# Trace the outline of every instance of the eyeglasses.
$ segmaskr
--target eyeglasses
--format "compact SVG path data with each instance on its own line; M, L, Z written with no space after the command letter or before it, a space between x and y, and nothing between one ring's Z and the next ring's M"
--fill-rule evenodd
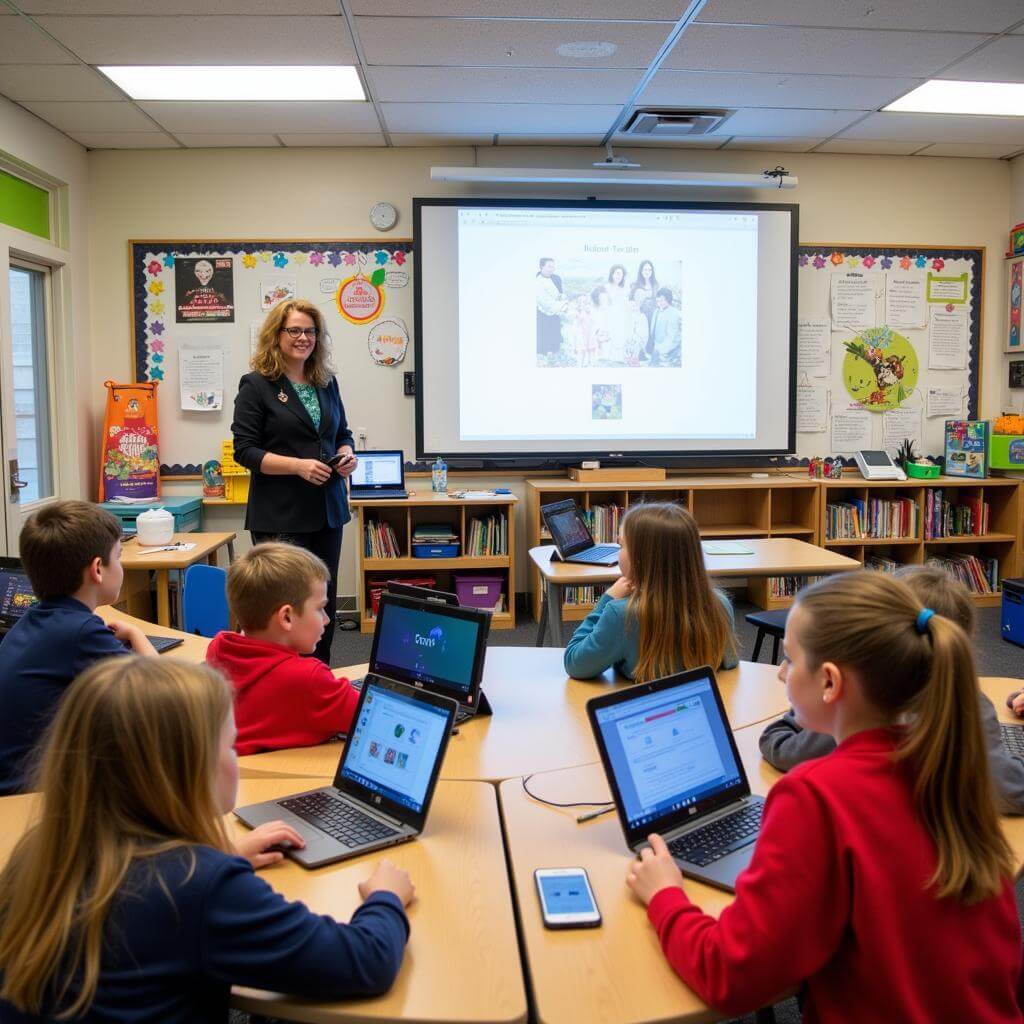
M303 328L292 326L282 327L282 332L288 334L291 339L296 340L305 335L314 340L317 336L318 332L316 327Z

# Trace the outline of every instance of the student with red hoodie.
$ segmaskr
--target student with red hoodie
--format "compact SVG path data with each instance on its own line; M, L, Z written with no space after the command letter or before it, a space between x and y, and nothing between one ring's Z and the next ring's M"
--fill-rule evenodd
M325 611L329 573L325 563L305 549L282 543L257 544L228 570L227 591L230 613L243 632L221 631L210 644L206 659L229 679L235 690L236 750L242 756L268 750L315 745L349 729L359 695L346 678L338 678L317 658L304 657L314 651L328 620Z

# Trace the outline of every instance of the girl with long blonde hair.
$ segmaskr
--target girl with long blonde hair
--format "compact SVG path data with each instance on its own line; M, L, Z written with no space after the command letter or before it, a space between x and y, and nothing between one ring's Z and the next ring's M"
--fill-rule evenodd
M828 1024L893 1021L927 1024L937 1021L1020 1022L1021 937L1012 884L1013 858L1000 826L982 728L971 642L959 625L924 605L907 584L885 574L863 571L830 578L801 592L786 622L785 658L779 672L800 725L832 735L838 745L831 754L795 767L770 789L752 862L737 884L736 899L717 920L701 912L685 895L680 874L662 837L653 835L629 874L627 884L644 903L671 965L700 996L725 1015L739 1016L805 984L804 1019Z
M226 1020L230 985L241 984L323 998L376 994L389 988L401 962L408 926L403 907L414 895L407 874L383 862L359 888L365 900L348 926L312 913L300 903L287 904L252 869L282 858L267 847L284 842L302 846L300 835L280 821L251 833L235 848L229 841L222 816L233 808L238 779L231 691L224 678L210 668L167 659L129 657L102 661L79 676L65 696L46 740L38 775L41 802L36 821L16 846L0 876L0 1020L14 1009L32 1019L187 1022Z
M647 681L701 665L730 668L737 664L732 607L724 592L712 588L705 568L698 528L692 515L679 504L651 503L631 507L623 518L620 534L620 578L604 594L570 640L564 659L565 670L575 678L591 678L614 666L620 673L637 681Z

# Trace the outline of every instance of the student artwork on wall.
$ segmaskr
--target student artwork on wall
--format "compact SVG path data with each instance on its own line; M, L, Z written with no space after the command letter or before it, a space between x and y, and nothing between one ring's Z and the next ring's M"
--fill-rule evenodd
M243 241L130 241L133 304L132 362L135 382L169 382L172 386L159 389L159 412L162 425L160 471L163 477L201 476L204 464L219 455L221 441L229 435L237 383L248 367L264 317L280 302L292 298L308 299L322 311L349 423L367 423L375 447L413 449L411 408L403 402L401 373L387 369L405 361L413 310L411 279L412 241L385 240ZM216 367L207 358L200 368L196 353L217 353Z
M813 455L838 455L849 461L858 448L894 448L905 438L911 438L923 454L943 455L945 417L967 418L977 416L984 249L818 244L798 247L798 382L806 395L803 414L797 414L797 461L805 463Z

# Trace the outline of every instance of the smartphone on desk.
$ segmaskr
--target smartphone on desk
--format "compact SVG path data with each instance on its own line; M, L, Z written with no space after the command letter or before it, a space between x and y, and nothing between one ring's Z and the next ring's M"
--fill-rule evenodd
M537 869L534 873L544 924L551 929L585 928L598 927L601 923L601 917L586 870L582 867Z

